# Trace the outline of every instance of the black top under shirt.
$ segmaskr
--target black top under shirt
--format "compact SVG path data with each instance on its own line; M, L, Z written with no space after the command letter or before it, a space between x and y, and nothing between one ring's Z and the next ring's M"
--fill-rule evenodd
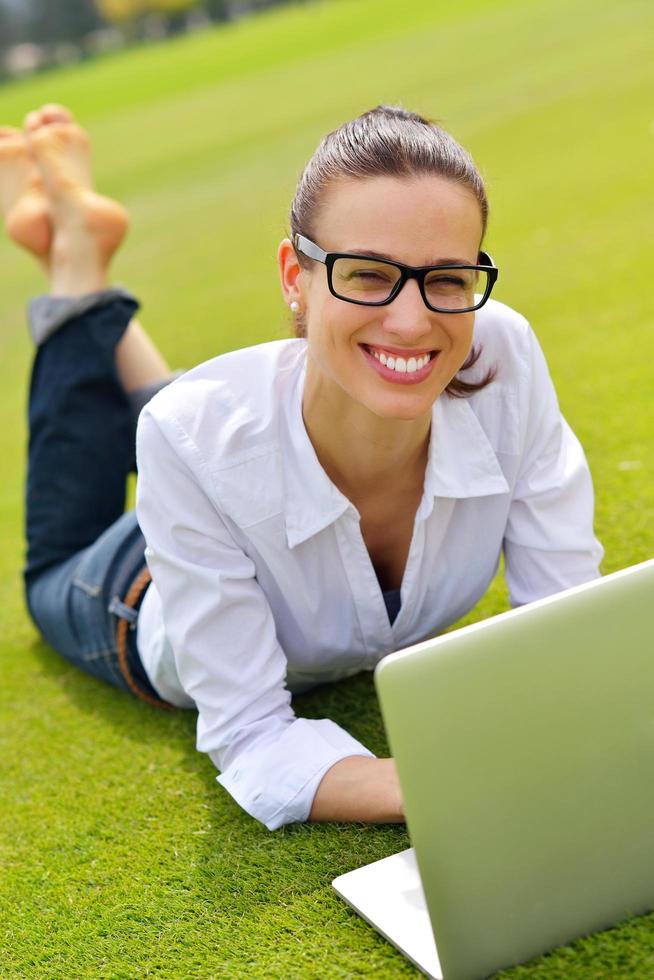
M401 608L401 589L398 588L382 592L382 594L391 626L393 624Z

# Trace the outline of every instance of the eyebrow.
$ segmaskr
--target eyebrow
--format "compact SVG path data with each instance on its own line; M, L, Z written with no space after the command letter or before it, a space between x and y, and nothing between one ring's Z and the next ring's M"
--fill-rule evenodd
M355 249L351 249L343 253L376 259L393 263L398 264L398 259L385 253L378 252L373 250ZM442 265L477 265L476 261L471 262L468 259L452 257L441 257L416 268L424 267L423 268ZM407 263L400 263L406 265Z

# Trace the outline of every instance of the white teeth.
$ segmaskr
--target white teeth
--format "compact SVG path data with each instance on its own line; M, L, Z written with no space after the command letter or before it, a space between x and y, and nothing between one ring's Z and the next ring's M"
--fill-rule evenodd
M390 369L400 373L412 373L425 367L430 361L430 353L417 357L409 357L408 360L400 356L396 357L388 355L373 348L368 349L375 358Z

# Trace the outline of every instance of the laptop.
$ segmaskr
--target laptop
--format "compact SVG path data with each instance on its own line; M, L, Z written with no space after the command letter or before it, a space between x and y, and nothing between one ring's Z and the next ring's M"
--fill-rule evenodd
M654 907L654 561L649 561L388 656L377 666L375 681L392 754L396 759L412 848L334 879L336 892L429 977L447 980L476 980Z

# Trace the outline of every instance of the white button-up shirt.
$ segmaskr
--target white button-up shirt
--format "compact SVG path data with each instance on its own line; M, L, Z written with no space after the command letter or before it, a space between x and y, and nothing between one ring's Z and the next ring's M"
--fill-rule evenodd
M438 633L465 614L481 597L496 572L502 550L512 605L522 604L596 577L602 550L593 534L593 490L582 448L561 415L542 352L526 320L502 304L491 301L476 315L475 340L484 353L467 377L476 378L496 364L497 377L487 388L465 400L442 395L434 405L423 497L418 508L401 591L401 610L391 626L376 575L361 534L358 511L325 475L301 418L307 343L295 338L222 355L192 370L157 394L140 416L137 440L138 466L137 515L147 542L147 561L154 578L139 613L138 646L147 673L159 694L176 705L198 707L197 748L208 753L222 774L217 778L243 808L271 829L308 818L315 791L328 768L346 756L371 753L333 721L296 718L290 693L374 667L384 655Z

